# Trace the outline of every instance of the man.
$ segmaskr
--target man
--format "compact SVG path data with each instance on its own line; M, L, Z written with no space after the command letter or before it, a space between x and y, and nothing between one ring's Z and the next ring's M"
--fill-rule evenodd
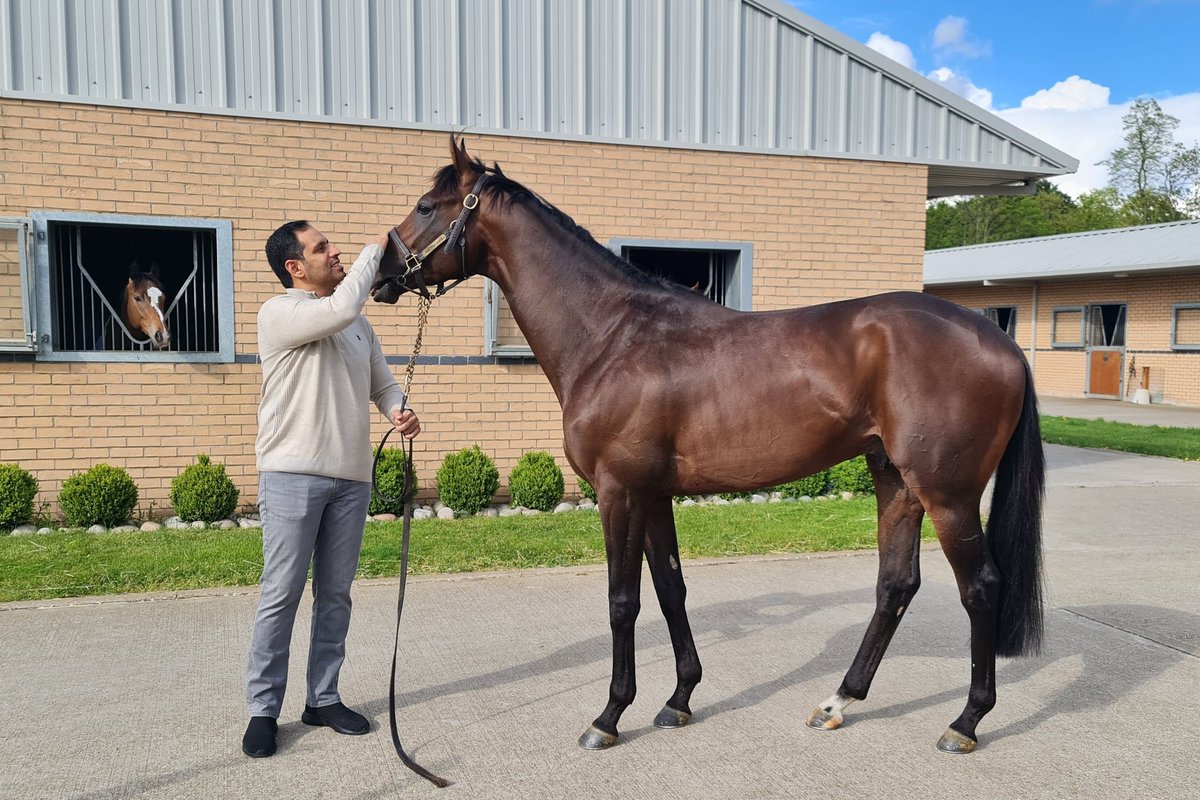
M247 705L251 718L243 739L243 751L253 758L272 756L286 684L290 642L296 611L304 592L309 562L313 572L313 607L304 724L330 727L338 733L354 735L367 733L369 721L343 704L337 688L351 612L350 592L358 561L369 502L372 458L368 401L372 402L406 438L417 436L421 427L390 371L372 327L361 313L387 242L386 232L368 242L348 272L340 265L340 251L305 220L283 224L266 242L267 259L286 291L266 301L258 314L258 348L263 370L262 397L258 412L259 431L256 446L264 561L261 592L247 668Z

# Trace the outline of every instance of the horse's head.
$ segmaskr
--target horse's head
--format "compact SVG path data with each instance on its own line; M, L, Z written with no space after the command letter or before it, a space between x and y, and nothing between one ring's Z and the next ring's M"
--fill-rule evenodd
M131 334L135 336L143 335L153 349L168 349L170 342L170 335L165 317L166 305L166 295L159 277L157 264L153 265L149 272L140 272L135 261L131 266L121 305L122 318Z
M479 274L486 260L483 243L471 220L481 214L479 192L492 175L480 162L469 157L464 144L456 143L452 134L450 141L452 163L438 172L432 189L421 197L412 211L391 233L391 240L382 259L371 294L377 302L395 303L402 293L413 290L429 298L429 286L437 286L440 294L446 281L457 282L473 274Z

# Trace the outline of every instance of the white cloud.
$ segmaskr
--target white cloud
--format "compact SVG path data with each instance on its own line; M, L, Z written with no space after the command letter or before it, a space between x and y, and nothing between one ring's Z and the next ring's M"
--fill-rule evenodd
M1030 134L1078 159L1080 163L1077 173L1053 179L1061 189L1074 197L1107 185L1107 168L1097 164L1123 144L1122 117L1129 111L1132 101L1121 104L1073 108L1039 107L1022 102L1022 107L998 112L999 116ZM1200 92L1157 99L1164 112L1180 119L1180 125L1175 134L1176 140L1187 146L1194 146L1200 138ZM1107 87L1090 84L1107 93Z
M912 49L907 45L891 38L880 32L876 32L871 35L866 43L867 47L897 62L910 69L916 70L916 61Z
M928 78L977 105L985 109L992 110L993 94L988 90L977 86L967 77L956 73L947 67L941 67L928 73Z
M993 108L993 95L988 89L975 85L968 76L943 65L925 74L929 79L1004 119L1029 134L1079 160L1078 172L1052 180L1072 197L1107 186L1107 168L1097 165L1123 144L1122 118L1130 109L1133 100L1113 105L1109 88L1075 74L1023 99L1019 108L997 110ZM1188 148L1200 144L1200 92L1157 99L1164 112L1181 120L1174 137ZM978 53L987 46L976 43L968 33L966 19L959 17L946 17L934 32L934 44L940 53ZM877 31L868 40L869 47L910 68L918 69L911 47Z
M1110 89L1075 75L1064 80L1057 83L1049 89L1041 89L1033 95L1022 100L1021 109L1058 109L1072 111L1103 108L1109 105Z
M966 18L955 16L947 16L940 21L933 32L933 47L940 56L956 55L971 58L981 57L990 54L990 47L988 43L977 40L968 33L968 22Z

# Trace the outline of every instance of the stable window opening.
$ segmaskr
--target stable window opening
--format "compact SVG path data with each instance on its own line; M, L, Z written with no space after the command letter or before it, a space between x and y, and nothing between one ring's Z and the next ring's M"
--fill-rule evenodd
M1125 346L1126 310L1125 304L1097 304L1091 306L1089 310L1090 327L1089 340L1089 346L1096 347L1113 347L1117 348Z
M232 361L232 299L231 228L227 222L162 218L133 218L110 215L34 215L39 251L41 319L40 356L49 360Z
M1004 332L1014 339L1016 338L1016 324L1017 308L1014 306L1005 306L1001 307L989 307L981 309L981 313L993 322L997 324Z

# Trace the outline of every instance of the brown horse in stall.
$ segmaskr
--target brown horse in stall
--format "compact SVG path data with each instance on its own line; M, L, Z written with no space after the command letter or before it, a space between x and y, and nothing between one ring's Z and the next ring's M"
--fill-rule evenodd
M129 274L119 306L120 319L131 338L140 334L146 338L142 341L132 338L136 344L148 344L155 349L169 349L170 335L166 319L166 295L158 273L157 263L147 272L139 271L135 262L130 267Z
M1019 347L987 318L933 296L902 292L784 311L749 313L724 308L688 290L647 276L603 247L570 218L502 173L470 158L451 138L452 160L395 231L374 288L375 300L394 303L403 291L428 292L427 285L483 274L498 284L562 406L566 457L598 494L606 547L613 667L608 704L579 740L588 749L615 744L619 717L635 696L634 623L640 609L641 561L644 553L674 647L678 685L654 723L677 728L691 719L690 698L702 672L689 625L672 508L672 496L752 490L796 479L865 453L877 494L879 561L876 611L840 688L808 718L809 726L831 730L842 724L845 706L865 698L885 650L919 586L919 533L927 512L953 570L970 623L971 684L965 708L937 743L944 752L967 753L977 746L976 724L995 704L995 658L1037 652L1043 631L1040 530L1044 464L1031 372ZM986 534L980 519L981 496L994 473L995 483Z

